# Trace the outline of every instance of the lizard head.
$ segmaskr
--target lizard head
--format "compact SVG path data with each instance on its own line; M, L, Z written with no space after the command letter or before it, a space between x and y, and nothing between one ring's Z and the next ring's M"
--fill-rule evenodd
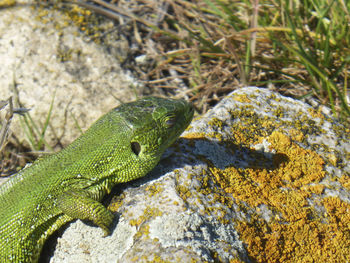
M132 112L126 116L129 125L134 132L134 136L131 142L131 147L135 154L141 153L149 155L161 155L181 134L189 124L193 117L194 110L191 104L183 100L167 99L155 97L148 97L126 105L127 106L132 106Z
M191 104L183 100L168 99L153 97L147 97L136 101L120 105L103 116L92 125L88 130L69 146L52 157L49 161L53 164L59 163L60 167L70 176L66 181L71 187L89 189L94 194L98 193L97 200L101 197L99 192L95 189L106 189L101 193L110 191L114 184L129 181L144 176L156 166L166 148L170 146L181 134L190 123L193 117L194 110Z
M165 149L169 147L177 139L190 123L193 117L194 111L193 106L189 103L183 100L168 99L155 97L148 97L129 103L124 104L114 109L114 113L124 120L123 121L127 127L124 138L117 138L125 140L124 152L119 154L125 156L125 161L122 169L123 176L118 176L118 182L131 180L143 176L152 169L158 162Z

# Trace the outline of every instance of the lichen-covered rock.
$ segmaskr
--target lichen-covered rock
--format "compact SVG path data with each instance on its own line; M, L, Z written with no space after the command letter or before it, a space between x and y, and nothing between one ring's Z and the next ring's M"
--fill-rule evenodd
M102 238L102 230L77 222L73 223L59 239L52 262L77 262L73 259L80 258L79 262L299 262L350 262L350 164L349 160L350 140L350 131L333 120L325 116L303 103L263 89L249 87L235 91L204 116L193 121L191 126L173 148L169 149L161 162L149 176L132 183L111 202L110 209L117 212L119 219L111 237Z

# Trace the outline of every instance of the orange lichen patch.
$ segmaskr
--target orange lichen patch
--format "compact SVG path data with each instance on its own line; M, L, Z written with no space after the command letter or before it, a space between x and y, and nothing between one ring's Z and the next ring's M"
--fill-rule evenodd
M150 232L149 230L149 226L150 225L144 224L138 229L138 231L135 236L135 238L140 238L142 236L146 236L148 237Z
M68 14L72 20L73 21L77 24L83 27L86 27L84 26L86 22L86 17L91 16L91 14L92 14L90 10L83 8L77 5L73 5L72 8Z
M125 197L125 193L123 193L119 195L115 197L114 197L111 203L108 207L108 209L112 211L113 212L117 212L122 205L123 205L123 201Z
M313 117L311 118L318 118L323 119L324 117L325 116L321 113L321 109L320 108L317 112L315 109L311 108L308 109L309 114Z
M327 161L334 166L337 166L337 163L338 159L335 154L331 153L330 153L326 155Z
M251 101L251 100L248 95L244 94L235 94L233 97L233 99L239 102L246 103L250 103Z
M350 258L350 204L343 202L339 198L335 197L325 197L322 202L326 210L328 222L327 227L324 232L325 236L323 246L323 250L328 253L328 257L333 259L333 262L349 262Z
M236 227L242 239L247 245L249 255L253 261L262 262L344 262L350 261L350 205L343 202L338 198L332 197L324 198L322 202L316 200L317 206L323 206L326 212L326 218L310 204L310 200L314 200L316 195L320 201L320 196L324 191L325 186L319 183L325 176L323 159L313 151L302 148L281 132L275 131L266 139L270 142L271 149L275 150L277 158L284 156L282 161L276 161L279 165L273 170L229 167L222 169L211 167L210 171L213 176L213 180L227 193L232 194L237 203L241 203L250 216L250 221L236 220ZM269 219L263 219L261 215L262 211L258 209L263 203L270 212ZM343 176L340 180L344 185L348 185L349 179Z
M17 3L16 2L15 0L0 0L0 8L4 8L8 7L13 6Z
M350 177L345 175L342 175L339 180L339 181L343 187L349 191L350 191Z
M253 110L244 109L244 111L240 112L235 111L231 112L233 118L241 118L245 125L241 125L240 122L233 125L231 129L231 133L233 137L233 142L238 145L247 146L252 145L250 144L256 143L257 135L263 136L267 136L270 130L274 130L276 126L275 122L267 117L262 118L256 114ZM261 129L262 126L265 129Z
M302 142L304 138L304 134L299 130L295 129L291 129L290 131L289 129L289 135L293 141L294 140L300 142Z
M72 8L66 12L66 14L69 18L69 20L73 22L76 26L80 28L80 30L84 32L84 34L97 38L102 35L100 34L102 33L100 29L99 28L97 17L89 10L85 8L83 8L77 5L72 5Z
M233 259L228 262L232 263L243 263L244 261L237 259Z
M233 134L232 134L234 138L233 138L237 145L238 143L238 145L245 143L246 141L246 137L244 133L244 132L236 130Z
M71 8L67 9L63 12L60 12L61 16L60 19L55 19L56 15L52 16L52 10L57 10L62 11L62 8L55 4L49 7L45 5L34 7L37 11L37 16L34 18L44 24L48 23L52 23L55 27L59 34L62 34L61 30L66 27L74 24L79 28L84 35L89 36L93 38L94 42L99 43L100 41L100 36L108 29L103 25L101 28L100 18L94 14L90 10L81 7L77 5L71 5ZM77 32L72 33L75 35L80 34ZM112 27L114 23L110 23L112 24L107 27ZM5 0L10 1L12 0Z
M273 132L269 138L269 142L271 143L271 147L277 151L277 152L285 154L289 158L288 162L283 163L283 165L278 169L283 180L286 180L291 183L296 187L299 187L303 185L308 184L312 182L318 182L325 176L325 172L323 169L324 161L319 155L314 152L310 150L306 150L300 147L296 144L291 141L289 137L279 132Z
M160 216L164 215L163 214L163 212L157 208L153 208L149 206L147 206L144 210L144 211L143 215L140 216L135 219L131 219L129 223L130 223L130 225L139 227L142 223L148 220L148 219Z
M313 184L315 185L310 184L310 185L303 186L302 189L309 192L314 193L320 195L318 194L322 194L325 188L325 185L319 184Z
M203 131L202 133L196 132L192 132L181 136L182 138L191 139L202 139L207 137L204 135L206 135Z
M214 126L220 128L222 128L224 124L223 121L217 118L212 118L208 123L209 125Z
M162 192L163 192L164 189L163 188L160 183L156 183L152 184L148 186L147 186L145 190L149 193L149 197L151 197L157 195Z

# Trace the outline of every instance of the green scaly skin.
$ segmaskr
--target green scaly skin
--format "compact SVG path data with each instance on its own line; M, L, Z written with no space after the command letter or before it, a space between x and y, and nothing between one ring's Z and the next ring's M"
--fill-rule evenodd
M165 149L173 143L189 124L193 117L193 107L185 101L150 97L119 106L103 116L82 135L64 150L38 160L28 167L21 171L0 187L0 262L37 262L44 242L52 233L68 222L75 219L90 220L103 229L106 236L110 233L109 229L114 218L113 214L100 203L103 196L111 191L115 184L132 180L144 176L155 167Z

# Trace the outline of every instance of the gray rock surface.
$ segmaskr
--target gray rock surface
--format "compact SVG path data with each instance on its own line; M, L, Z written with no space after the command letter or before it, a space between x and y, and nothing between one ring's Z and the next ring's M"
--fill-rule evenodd
M153 172L144 178L125 185L119 186L109 208L116 213L116 226L111 236L103 238L101 230L78 221L71 224L58 239L51 262L111 262L313 262L348 262L350 258L350 193L349 130L303 103L263 89L248 87L233 92L205 115L194 120L189 128L173 147L168 150L160 163Z
M18 92L18 96L24 107L31 109L30 113L38 127L43 127L48 114L51 102L54 98L53 110L46 139L50 145L54 145L58 140L65 146L81 134L75 122L84 130L103 114L121 103L120 101L126 102L134 99L143 91L134 87L138 85L132 77L121 69L118 59L118 55L125 56L128 50L125 41L114 41L120 46L114 49L88 40L73 23L72 19L66 14L53 9L48 10L37 6L31 6L32 1L24 1L15 6L0 9L0 100L6 99L10 96L15 96L14 86ZM15 117L11 127L18 138L25 138L23 129L18 123L19 118ZM106 21L101 27L110 27L113 23Z

